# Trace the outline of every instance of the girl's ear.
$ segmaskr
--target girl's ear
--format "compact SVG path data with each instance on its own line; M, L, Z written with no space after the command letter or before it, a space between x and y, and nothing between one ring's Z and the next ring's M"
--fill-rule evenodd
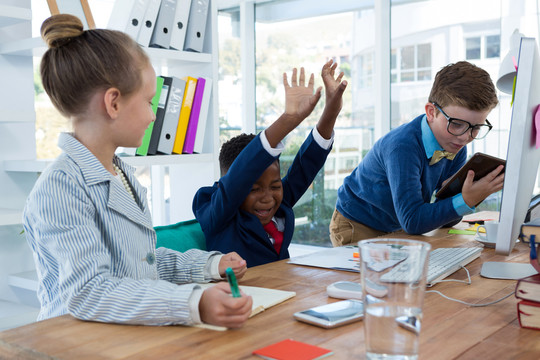
M428 122L432 122L436 115L436 109L433 103L428 102L425 106L425 111L427 118Z
M118 117L121 107L120 103L121 95L120 91L116 88L109 88L104 92L103 98L105 109L107 113L111 119L115 119Z

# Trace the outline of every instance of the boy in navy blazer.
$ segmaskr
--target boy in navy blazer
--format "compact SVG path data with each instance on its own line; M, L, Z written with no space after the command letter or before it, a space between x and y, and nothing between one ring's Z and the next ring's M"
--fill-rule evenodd
M301 123L313 110L321 95L321 86L314 92L314 77L312 73L306 86L304 70L302 67L297 82L297 70L293 69L290 86L285 73L283 77L286 97L284 113L269 127L257 136L243 134L233 138L223 145L219 155L221 172L221 178L213 186L200 188L193 199L193 211L205 235L207 250L217 250L227 253L234 250L246 261L248 268L289 257L288 247L292 239L294 228L294 218L293 207L311 184L318 171L322 168L333 143L333 128L342 106L342 95L347 85L347 81L342 81L343 73L334 78L337 64L330 60L323 67L321 73L325 88L326 102L322 116L299 150L285 177L281 180L279 158L284 147L281 140Z

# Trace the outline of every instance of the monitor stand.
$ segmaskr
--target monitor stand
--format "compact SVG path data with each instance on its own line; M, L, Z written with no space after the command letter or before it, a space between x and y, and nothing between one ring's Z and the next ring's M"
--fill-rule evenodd
M518 263L496 262L486 262L483 263L480 275L483 277L495 279L503 279L516 280L539 273L531 264L525 263Z

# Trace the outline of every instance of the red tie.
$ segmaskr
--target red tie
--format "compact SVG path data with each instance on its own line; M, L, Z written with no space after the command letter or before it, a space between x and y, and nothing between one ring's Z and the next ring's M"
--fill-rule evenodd
M279 254L283 240L283 233L277 230L277 228L274 222L270 221L269 223L263 226L265 230L274 240L274 247L277 253Z

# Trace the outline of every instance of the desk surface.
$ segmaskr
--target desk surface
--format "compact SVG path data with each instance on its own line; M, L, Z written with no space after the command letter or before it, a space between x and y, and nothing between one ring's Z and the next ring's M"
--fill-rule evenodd
M249 269L241 284L295 291L297 296L249 319L243 329L220 332L206 329L177 326L160 327L116 325L79 321L68 315L0 332L0 358L49 359L180 359L258 359L251 354L253 350L287 338L291 338L334 350L333 359L364 359L364 345L363 322L359 322L328 330L295 321L292 316L294 312L338 300L328 298L325 291L327 285L340 280L360 281L357 273L291 265L285 260ZM420 359L510 359L540 359L540 332L520 328L517 318L516 298L512 296L499 303L485 307L471 307L447 300L434 293L427 293L424 306L424 317L420 339ZM496 255L493 249L484 249L481 256L467 267L472 275L472 285L452 282L440 283L431 288L470 303L486 303L500 298L514 291L516 281L486 279L479 276L482 261L503 261L524 262L528 261L528 246L518 243L509 257ZM477 246L471 235L448 235L447 229L434 231L423 236L413 236L397 233L390 237L414 238L430 242L435 247ZM466 279L465 270L454 273L451 278ZM465 223L457 226L464 229Z

